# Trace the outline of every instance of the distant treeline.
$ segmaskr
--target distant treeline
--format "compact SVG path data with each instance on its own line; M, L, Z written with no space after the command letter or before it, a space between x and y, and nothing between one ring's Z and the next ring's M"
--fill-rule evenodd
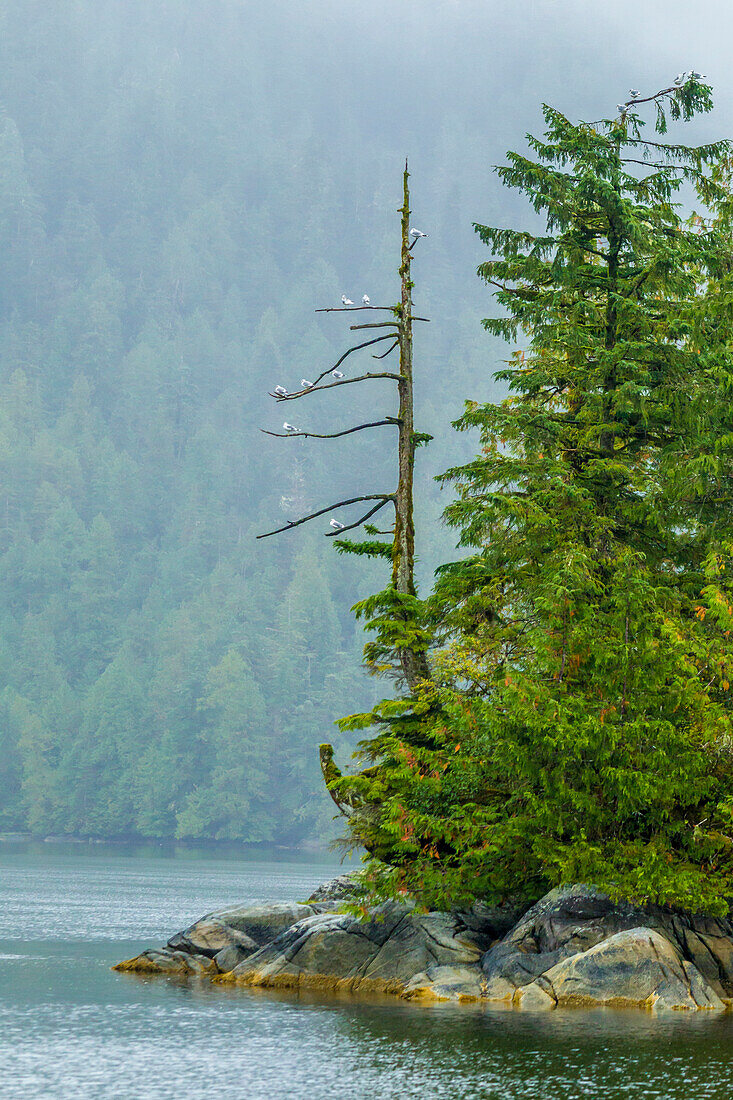
M348 607L375 584L378 566L342 562L318 529L256 545L255 533L318 502L392 482L383 435L347 444L278 442L257 434L281 420L265 392L335 361L345 332L332 318L318 322L312 310L346 292L393 300L403 136L367 119L359 95L337 104L332 147L313 131L312 117L330 117L332 86L312 63L315 29L287 39L289 73L308 74L309 103L289 99L272 73L282 71L281 38L254 6L213 5L182 15L187 6L85 1L55 6L8 0L0 23L0 830L292 841L328 827L331 814L318 769L317 743L334 737L334 718L372 703L374 688L360 669L361 642ZM418 349L422 427L438 437L423 467L423 572L446 543L437 521L443 502L428 478L456 456L448 422L470 390L490 393L491 343L478 326L480 296L463 183L450 175L461 126L447 117L434 120L413 191L432 244L418 264L416 301L436 318ZM391 399L376 387L368 394L314 404L306 410L315 427Z

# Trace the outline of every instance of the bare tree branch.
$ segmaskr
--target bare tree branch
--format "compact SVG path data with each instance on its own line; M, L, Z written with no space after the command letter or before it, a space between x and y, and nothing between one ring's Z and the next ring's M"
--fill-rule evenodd
M399 418L391 417L387 417L379 421L362 424L339 432L327 434L322 434L306 431L302 431L282 433L278 433L263 429L259 430L265 434L280 438L295 438L300 437L330 439L336 438L357 432L372 427L384 425L395 425L399 426L400 422Z
M340 507L344 507L354 503L372 500L386 501L395 500L394 494L374 494L370 495L362 495L336 502L320 510L305 516L295 521L290 521L282 527L272 531L256 536L257 539L262 539L296 527L313 519L329 513Z
M655 100L662 96L677 92L681 89L682 85L677 85L673 84L673 85L661 90L654 94L646 97L637 97L625 102L624 106L627 107L646 102L650 102Z
M372 345L378 342L384 341L393 338L393 334L389 333L369 340L357 345L354 345L345 352L332 367L328 368L316 377L314 384L313 388L318 385L322 378L331 373L339 367L349 355L356 351Z
M324 385L318 385L292 394L282 395L270 392L270 395L277 401L287 401L300 398L314 392L318 392L341 385L351 384L369 379L389 379L400 381L402 377L398 374L387 372L369 372L363 375L351 378L343 379Z
M399 340L396 340L384 354L380 355L373 355L372 357L375 359L383 359L387 357L399 344Z
M363 305L361 306L349 306L322 308L315 310L316 313L323 312L327 313L334 312L350 312L362 310L386 310L394 312L396 308L395 306L386 306L382 307L369 305Z
M372 508L363 516L359 520L336 531L330 532L326 532L326 537L335 537L342 536L345 532L358 527L365 523L369 518L390 502L390 500L394 501L394 496L383 500Z
M685 171L687 166L683 164L660 164L656 162L647 161L636 158L628 157L624 157L623 159L625 163L634 163L642 165L647 168L658 170L666 170L673 169L681 171Z
M349 330L357 330L393 326L399 329L400 322L395 321L393 322L370 323L361 325L351 325ZM430 323L431 319L422 317L412 316L411 321L420 321Z

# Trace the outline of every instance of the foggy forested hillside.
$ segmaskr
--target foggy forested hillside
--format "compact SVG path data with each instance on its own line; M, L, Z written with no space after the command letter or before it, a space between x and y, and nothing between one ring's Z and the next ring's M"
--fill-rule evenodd
M514 223L527 217L501 189L490 169L537 119L542 98L576 114L610 109L639 71L614 77L610 52L583 40L583 19L555 21L551 4L542 5L532 27L519 26L510 5L379 3L358 9L339 4L109 0L4 0L0 19L0 829L50 833L234 838L294 842L326 826L331 815L318 770L317 744L334 736L333 719L368 703L375 689L360 669L361 638L348 611L355 599L381 584L380 567L338 558L318 523L258 544L255 534L336 498L393 487L386 429L340 441L274 440L257 432L283 421L266 391L323 370L347 345L348 327L337 315L314 315L316 307L337 304L342 293L388 303L395 297L401 169L409 153L416 224L431 234L417 251L415 301L433 321L418 333L415 368L421 429L437 437L420 459L419 548L423 585L452 542L438 524L444 501L431 478L473 445L449 429L466 396L487 397L501 350L480 329L491 302L473 272L482 255L470 222ZM305 401L296 410L316 432L357 422L366 411L393 412L391 390L376 383ZM560 42L567 52L562 72L551 59Z

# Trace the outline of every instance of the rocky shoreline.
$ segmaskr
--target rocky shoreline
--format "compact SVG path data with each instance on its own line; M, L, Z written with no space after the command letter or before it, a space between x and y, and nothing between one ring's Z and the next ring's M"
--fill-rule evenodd
M470 911L421 913L407 902L388 902L373 909L366 921L345 912L345 904L358 894L358 882L350 875L322 885L305 903L234 907L206 915L170 939L164 948L148 950L115 966L115 971L186 977L272 989L315 989L343 993L384 993L419 1002L447 1001L503 1005L520 1009L549 1010L562 1006L638 1007L653 1010L725 1010L733 1005L733 921L658 907L616 903L592 887L580 885L556 888L526 911L507 905L493 908L476 903Z

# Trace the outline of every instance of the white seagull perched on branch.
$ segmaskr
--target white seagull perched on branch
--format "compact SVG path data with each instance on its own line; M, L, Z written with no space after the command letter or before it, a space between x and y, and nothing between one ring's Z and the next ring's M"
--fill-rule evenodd
M287 422L283 422L283 428L286 432L290 433L294 433L299 430L295 427Z
M414 227L410 229L410 235L417 239L421 238L425 238L429 235Z
M352 300L347 297L346 295L342 295L341 300L343 305L346 306L350 306L354 304Z
M314 387L314 383L307 379L301 377L300 384L305 389L309 389Z
M344 524L335 519L331 519L330 526L335 530L342 530L346 527Z
M366 306L370 305L370 299L368 295L364 294L362 298L362 304Z
M280 385L276 385L274 389L274 393L279 396L287 396L288 392L286 388Z
M332 376L337 379L342 379L345 377L344 373L337 369L331 371Z
M640 97L640 93L638 90L634 89L630 89L630 94L633 99L636 99Z

